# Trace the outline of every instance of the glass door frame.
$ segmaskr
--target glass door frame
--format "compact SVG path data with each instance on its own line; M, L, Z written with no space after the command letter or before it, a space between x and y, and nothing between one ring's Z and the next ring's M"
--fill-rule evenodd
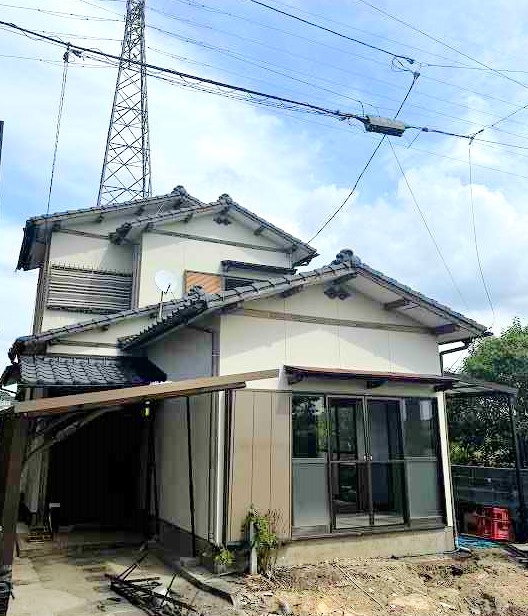
M447 522L446 508L447 504L444 489L444 481L443 454L441 446L439 408L436 396L424 394L418 395L390 395L362 393L347 393L298 390L291 392L292 396L317 396L323 398L326 415L326 432L327 444L325 456L327 485L326 495L328 512L329 516L326 536L360 532L364 533L387 532L398 530L411 530L415 528L439 528L445 526ZM399 435L402 440L402 456L401 463L403 468L402 495L402 512L403 522L378 526L373 525L358 527L336 528L331 482L331 402L336 399L360 401L364 421L368 420L367 407L369 401L390 401L398 403L398 427ZM431 402L433 410L433 424L436 437L434 444L436 456L435 461L437 465L437 479L436 483L439 496L439 515L437 522L428 522L419 518L412 518L410 507L410 496L409 479L407 469L408 463L413 461L405 452L404 408L407 400L426 400ZM303 530L302 526L293 529L296 537L308 537L321 534ZM351 463L357 465L367 463L369 468L369 482L370 500L372 500L371 473L371 460L358 460ZM368 429L368 421L364 425L364 430ZM293 520L293 499L291 509ZM374 510L371 503L370 511ZM292 456L292 471L294 461ZM418 457L416 461L424 459Z
M393 396L382 396L359 394L328 394L324 397L327 411L327 436L328 440L327 457L328 504L330 515L330 529L332 533L337 533L358 530L388 529L409 524L409 511L407 477L405 470L405 460L403 452L404 443L403 426L402 428L404 399ZM400 461L383 461L387 464L400 464L403 471L402 492L401 496L402 502L402 522L398 521L393 524L375 525L375 516L372 483L372 464L377 462L372 458L370 427L370 413L368 407L368 401L393 402L398 404L398 435L402 456ZM369 526L352 526L344 528L337 528L335 507L332 492L332 475L333 467L339 465L361 467L365 467L366 486L368 497L368 506ZM344 462L332 460L332 416L331 409L333 400L354 400L360 402L363 427L363 436L365 453L361 461L358 455L356 460Z

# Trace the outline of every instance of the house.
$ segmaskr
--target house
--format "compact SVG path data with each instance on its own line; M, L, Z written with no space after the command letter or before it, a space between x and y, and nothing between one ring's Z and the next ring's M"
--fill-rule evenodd
M40 269L33 332L14 341L1 384L18 383L20 402L14 411L28 420L31 440L21 486L24 516L33 524L54 504L53 515L60 524L137 528L145 518L155 518L161 540L184 553L211 544L232 544L241 540L241 525L250 507L276 511L283 545L279 562L294 563L357 555L396 555L429 553L453 548L453 521L444 395L457 379L442 373L438 345L479 338L487 328L367 266L350 250L341 250L329 265L309 270L315 249L238 205L227 194L207 205L178 187L169 195L98 209L75 210L27 220L18 265L22 270ZM176 280L170 295L161 296L154 279L158 270L169 270Z

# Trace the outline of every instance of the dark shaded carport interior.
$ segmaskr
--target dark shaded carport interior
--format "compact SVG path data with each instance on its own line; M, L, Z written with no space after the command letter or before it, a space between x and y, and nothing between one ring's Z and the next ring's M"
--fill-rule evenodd
M20 480L24 465L35 449L27 449L29 430L36 419L48 418L54 426L45 442L39 449L49 448L83 430L102 416L115 414L133 406L148 409L147 416L151 416L158 400L196 395L246 387L246 381L278 377L278 370L264 371L214 377L206 377L176 382L155 383L149 385L76 394L19 403L1 413L0 487L0 592L4 591L4 599L8 600L11 588L13 552L15 545L20 493ZM90 451L91 457L98 452Z

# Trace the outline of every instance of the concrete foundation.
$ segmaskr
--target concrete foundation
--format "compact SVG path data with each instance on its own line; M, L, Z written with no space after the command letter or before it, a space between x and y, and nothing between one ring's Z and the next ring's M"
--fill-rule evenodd
M287 544L281 549L277 563L278 565L291 566L322 562L326 560L354 558L366 558L436 554L454 549L454 536L452 527L446 527L442 529L383 533L360 536L340 536L311 539L296 540Z

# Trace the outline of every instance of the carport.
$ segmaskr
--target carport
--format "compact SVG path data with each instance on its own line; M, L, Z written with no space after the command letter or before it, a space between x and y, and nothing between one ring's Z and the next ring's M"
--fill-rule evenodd
M278 369L211 377L207 377L118 389L114 389L21 402L2 412L0 428L0 542L0 616L6 613L11 588L13 555L16 538L21 476L25 463L37 452L46 449L78 432L102 415L122 412L132 405L140 406L145 418L153 418L157 401L173 398L187 398L207 393L226 392L245 387L247 382L278 377ZM150 492L156 480L154 469L152 476L147 470L147 498L150 509L151 495L154 506L154 517L157 518L156 491ZM35 447L29 440L28 435L34 421L45 419L45 425L39 432L39 444ZM193 514L193 477L190 469L189 476L189 498L192 520ZM190 405L187 404L187 431L189 460L191 459L190 442ZM147 465L152 464L152 457L147 453Z

